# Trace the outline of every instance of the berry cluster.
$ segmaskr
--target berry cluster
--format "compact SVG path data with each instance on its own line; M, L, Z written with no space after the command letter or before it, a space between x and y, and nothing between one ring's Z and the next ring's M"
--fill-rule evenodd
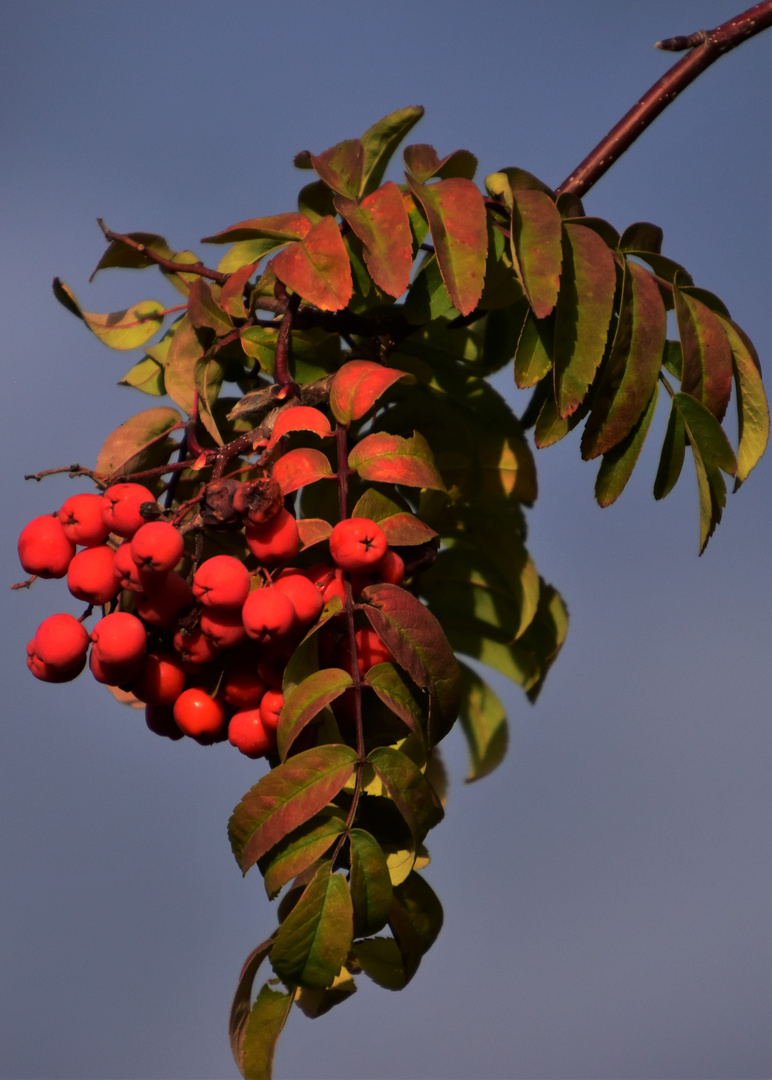
M100 494L79 494L67 499L57 513L35 518L22 530L17 547L24 571L40 578L65 578L72 596L89 604L82 618L61 612L45 618L27 647L27 665L35 677L48 682L70 682L88 665L96 681L128 692L145 705L146 724L155 733L176 740L186 735L205 745L227 740L247 756L258 757L275 753L284 668L295 647L335 596L345 605L348 581L354 597L375 580L400 585L406 572L401 557L390 548L384 531L369 518L348 517L334 526L329 537L330 560L301 569L290 565L301 549L297 520L275 496L275 485L256 493L257 484L227 480L227 504L244 528L244 538L252 557L246 562L228 553L193 559L178 523L166 519L151 490L136 482L115 483ZM332 618L319 637L325 662L354 674L354 657L360 677L373 665L394 659L372 628L357 629L354 644ZM88 632L83 623L99 608L103 615ZM217 489L205 500L208 508L217 502Z

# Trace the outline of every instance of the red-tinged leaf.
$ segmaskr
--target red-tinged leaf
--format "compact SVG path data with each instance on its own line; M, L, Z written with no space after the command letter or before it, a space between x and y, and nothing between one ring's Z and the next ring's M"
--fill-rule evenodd
M627 227L620 238L619 246L622 251L645 251L656 254L660 254L664 234L660 227L647 222L636 222Z
M341 423L346 425L355 420L362 418L389 387L401 379L413 380L409 374L371 361L361 360L354 360L344 363L334 375L330 388L330 407L336 419Z
M181 421L181 414L171 407L160 406L140 412L126 421L107 437L98 455L95 467L96 472L108 475L125 474L165 463L176 445L166 437Z
M319 176L333 191L344 197L356 199L360 193L364 174L365 152L361 139L352 139L344 141L316 156L312 154L309 155L312 166Z
M345 830L345 815L339 807L332 807L325 810L290 834L259 861L258 865L264 877L264 885L269 899L274 899L283 887L314 864Z
M656 382L648 405L626 436L603 456L596 480L595 489L595 497L601 507L608 507L620 496L629 479L636 464L655 412L659 388Z
M350 887L353 906L354 934L357 937L375 933L386 925L393 898L393 890L386 858L378 841L366 830L356 828L350 831Z
M88 313L83 311L70 288L56 277L53 283L54 293L57 299L72 313L82 320L95 335L106 345L117 350L128 350L141 346L151 338L162 326L165 310L163 305L154 300L142 301L124 310L105 314Z
M389 545L394 547L413 546L424 544L438 535L435 531L414 515L406 512L401 512L382 519L378 523L386 535Z
M186 314L179 322L168 349L164 371L164 376L166 391L173 401L190 415L193 411L196 386L195 372L197 362L204 356L206 349L197 335L188 315Z
M686 440L685 426L682 414L675 402L671 402L671 407L668 422L653 490L654 499L659 500L667 496L674 487L680 476L685 456Z
M251 262L246 265L240 267L232 272L222 287L220 295L220 303L222 307L232 318L247 319L248 313L244 305L244 289L257 268L257 262Z
M357 753L346 745L329 744L302 752L276 767L259 781L242 799L231 816L228 828L231 845L236 859L244 873L263 855L293 830L307 821L324 808L342 789L353 774Z
M676 285L674 289L674 298L683 358L681 387L682 391L701 401L720 421L723 417L730 399L733 373L732 362L732 351L720 317L689 291Z
M443 481L433 462L433 457L427 442L418 432L409 439L383 432L377 432L363 438L349 453L348 465L357 472L362 479L379 482L399 484L414 487L445 491Z
M380 119L363 134L361 140L365 150L365 158L362 194L372 192L380 186L386 169L394 152L401 141L425 113L422 106L412 106L395 111Z
M407 672L418 687L429 691L431 729L429 733L429 744L434 745L449 731L458 714L460 698L460 671L453 651L437 619L414 595L399 587L388 584L377 584L364 589L359 599L365 614L372 627L387 646L398 664Z
M426 701L422 702L419 695L411 681L407 680L399 668L390 663L381 663L374 666L367 671L364 677L364 683L372 688L381 701L401 720L417 738L421 746L425 748Z
M351 676L344 670L332 667L323 669L311 674L287 694L280 714L277 732L278 748L281 759L284 760L294 741L307 724L316 718L321 711L353 684Z
M254 949L243 965L231 1007L229 1025L229 1035L232 1052L238 1068L242 1069L245 1029L251 1010L251 1002L254 979L261 964L270 951L273 941L269 939Z
M273 466L273 476L279 484L284 496L308 484L333 475L332 468L327 457L319 451L307 448L297 448L281 456Z
M271 1080L273 1060L278 1039L287 1020L294 998L294 993L274 990L267 983L260 990L245 1026L241 1061L236 1061L245 1080Z
M334 201L335 207L364 245L364 260L371 276L376 285L391 296L398 297L408 288L413 263L412 236L408 214L402 194L396 184L390 181L358 204L355 200L337 196Z
M188 299L188 315L193 326L197 329L209 329L219 336L223 336L233 329L233 324L232 320L215 299L211 288L203 278L198 278L191 286Z
M578 224L563 222L563 268L560 293L557 301L554 338L554 372L555 396L559 417L564 418L576 412L584 399L605 351L616 286L616 267L613 253L595 231Z
M414 144L405 148L403 155L404 162L411 176L419 183L424 183L434 177L445 179L462 177L472 181L475 174L478 162L477 157L467 150L456 150L441 160L432 145L426 144Z
M558 296L562 261L561 218L553 200L540 190L518 190L512 192L512 233L511 246L514 265L534 315L538 319L544 318L552 312Z
M582 439L582 457L590 459L607 452L627 436L645 409L657 384L667 332L667 313L658 287L650 273L634 262L626 261L621 306L615 337Z
M721 321L732 351L737 401L739 438L735 490L740 486L763 455L769 439L770 427L770 414L762 381L758 357L750 340L737 324L727 319Z
M330 986L345 962L353 942L353 916L351 895L345 877L331 872L331 863L322 865L280 927L271 952L271 963L277 975L286 983L312 989L323 989Z
M408 826L417 845L422 841L430 829L442 820L444 813L437 797L424 775L415 763L404 754L392 747L379 747L369 752L367 760L383 783L385 791L394 803Z
M312 518L298 519L297 524L300 537L301 549L305 549L327 540L332 532L332 525L324 519Z
M353 285L349 260L337 223L333 217L327 215L312 227L304 239L291 244L272 259L270 265L278 278L287 286L306 300L323 310L336 311L345 308L353 295Z
M409 185L426 213L440 270L453 304L463 316L475 310L483 290L488 241L485 205L480 191L472 181L461 177L442 180L430 185L416 183L408 176Z
M312 432L323 437L332 435L330 423L325 414L313 407L299 405L284 409L280 412L272 429L269 444L270 449L280 438L290 432L297 431L307 431Z
M248 240L264 239L277 240L283 243L300 240L306 236L311 228L311 222L304 214L295 212L287 213L242 221L216 234L203 238L202 243L224 244Z

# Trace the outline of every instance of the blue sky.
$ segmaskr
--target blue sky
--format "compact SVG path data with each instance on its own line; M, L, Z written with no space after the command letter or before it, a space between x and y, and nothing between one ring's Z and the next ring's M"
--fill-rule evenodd
M540 571L561 590L572 612L568 642L535 708L504 686L512 723L511 754L496 775L465 787L464 745L452 734L444 751L453 786L446 821L432 834L429 879L445 905L445 927L409 989L398 995L364 984L353 1000L319 1021L293 1018L282 1038L275 1068L280 1078L760 1078L770 1074L770 628L770 464L766 460L728 503L723 523L700 560L695 484L687 475L662 505L650 496L665 419L659 416L630 487L616 506L601 512L592 499L595 468L580 461L577 438L537 454L541 497L529 516L531 548ZM176 302L154 275L106 274L86 283L104 247L95 217L116 229L158 231L179 249L244 218L291 210L301 182L291 157L359 134L386 111L420 102L428 112L413 136L445 154L462 146L479 155L481 177L502 166L519 164L556 186L672 61L652 47L658 38L718 25L739 10L727 0L543 2L285 3L33 2L0 9L2 260L4 577L19 580L15 541L27 519L55 508L76 488L66 478L25 485L23 473L94 458L105 436L147 400L115 384L133 360L104 348L52 298L50 280L61 275L89 310L106 311L149 296ZM24 646L43 616L71 604L62 583L40 582L29 592L7 594L2 625L5 741L0 761L0 944L1 1076L19 1078L225 1078L237 1075L226 1043L227 1008L242 959L273 928L275 915L256 876L242 880L226 842L226 817L255 777L254 764L226 748L164 743L87 677L61 688L37 683L24 668ZM721 60L677 101L588 195L585 208L621 228L637 219L664 227L666 252L724 300L770 367L770 43L767 33Z

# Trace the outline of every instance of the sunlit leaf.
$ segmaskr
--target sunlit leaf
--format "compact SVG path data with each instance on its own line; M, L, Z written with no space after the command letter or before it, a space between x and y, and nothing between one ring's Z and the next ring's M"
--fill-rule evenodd
M334 201L336 209L345 219L364 246L364 259L373 281L385 292L394 297L399 297L408 287L413 264L412 237L408 215L402 195L396 184L388 182L370 195L359 204L353 199L346 199L339 196Z
M744 481L763 455L769 439L770 423L769 409L761 378L760 366L754 347L741 328L730 320L721 320L731 348L737 401L739 438L735 490Z
M164 381L164 372L163 365L154 360L151 356L147 355L130 369L120 381L118 385L127 385L153 396L162 396L166 393Z
M366 436L354 446L349 455L348 465L357 472L362 479L444 491L444 484L434 464L430 448L423 436L416 432L408 439L385 432L377 432Z
M368 360L353 360L345 362L334 375L330 388L330 408L335 418L341 423L346 425L366 415L386 390L396 382L405 379L413 382L412 376L404 372Z
M366 194L378 188L382 181L384 173L393 154L398 146L412 128L424 116L424 108L420 106L404 108L391 113L377 121L362 135L361 140L365 149L365 160L362 190L359 194Z
M229 1025L229 1034L232 1052L238 1067L242 1069L245 1027L250 1014L252 993L255 976L262 962L270 952L272 941L269 939L255 948L244 963L231 1006Z
M317 155L309 154L312 166L319 176L334 192L345 198L356 199L360 192L364 176L365 151L362 141L358 139L348 139Z
M273 476L280 486L284 496L308 484L333 475L329 459L320 451L310 448L296 448L279 457L274 465Z
M187 313L180 321L169 346L164 372L166 390L171 399L190 415L193 411L195 398L196 382L195 374L198 361L203 357L206 351L193 326Z
M500 764L506 753L509 740L507 718L503 705L491 687L466 665L461 665L463 688L460 717L469 752L469 771L465 781L471 782L486 776Z
M259 992L244 1029L241 1060L237 1062L245 1080L271 1080L273 1060L278 1039L287 1020L293 1001L293 993L274 990L266 983Z
M719 421L723 418L730 398L733 374L732 361L732 351L721 319L688 289L675 286L674 298L683 358L681 390L702 402Z
M264 854L293 830L322 810L343 788L353 772L357 756L355 751L344 745L328 745L304 751L276 767L259 781L242 799L229 820L229 837L236 859L244 873Z
M298 530L300 537L301 549L305 549L328 539L332 530L332 525L327 521L323 519L313 518L297 519Z
M410 174L417 182L422 184L433 178L463 178L472 181L477 167L477 157L467 150L456 150L441 160L433 146L426 144L414 144L405 148L403 155L404 162Z
M161 459L153 464L162 464L167 460L174 445L167 440L168 434L182 419L178 411L169 407L160 406L143 411L124 422L105 440L97 458L95 468L97 472L109 475L125 474L151 467L148 463L157 454Z
M514 361L515 382L519 388L525 389L535 385L551 370L552 364L554 319L537 320L530 310L526 317L517 343Z
M324 437L332 434L329 420L325 414L318 409L308 406L298 405L291 408L285 408L279 414L271 431L271 435L268 446L269 449L282 437L290 432L299 431L308 431Z
M248 240L275 240L282 244L301 239L310 231L311 223L304 214L292 212L242 221L216 234L203 238L202 243L224 244Z
M333 217L327 215L314 225L302 240L295 241L272 259L270 264L279 279L306 300L323 310L336 311L346 307L354 292L348 255L337 224Z
M264 879L265 888L269 899L273 899L284 886L315 863L345 830L344 814L338 807L329 807L292 832L260 859L258 864Z
M512 192L512 253L515 267L536 319L543 319L553 311L558 294L562 261L561 218L554 202L549 196L538 190L517 190Z
M211 329L217 336L222 336L230 332L233 328L232 320L215 299L212 289L202 278L198 278L196 282L191 286L188 299L188 312L192 325L197 329Z
M276 974L286 983L310 988L322 989L332 984L346 960L353 940L353 919L351 895L345 877L331 872L331 863L322 865L280 927L271 952L270 960Z
M95 335L106 345L117 350L128 350L141 346L151 338L162 326L165 310L163 305L154 300L142 301L124 310L106 314L87 313L82 310L73 293L60 279L55 278L53 284L54 293L57 299L72 313L82 320Z

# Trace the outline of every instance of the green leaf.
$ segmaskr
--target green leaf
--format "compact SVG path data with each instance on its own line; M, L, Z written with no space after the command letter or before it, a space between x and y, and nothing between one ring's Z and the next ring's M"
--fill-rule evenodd
M563 222L563 271L556 309L554 340L554 357L555 396L559 417L564 418L576 412L585 398L605 351L616 286L616 268L613 253L595 231L576 223Z
M444 484L434 464L430 448L423 436L416 432L408 439L385 432L376 432L366 436L354 446L349 455L348 462L349 468L354 469L362 479L373 481L444 491Z
M733 370L732 365L732 352L722 320L688 289L676 285L674 289L674 300L683 357L681 390L702 402L719 421L725 413L731 394Z
M278 1039L287 1020L293 1001L293 994L274 990L267 984L261 988L245 1026L241 1061L236 1060L245 1080L271 1080L273 1059Z
M229 1023L229 1034L232 1052L237 1065L242 1072L245 1029L251 1010L251 1001L253 985L256 973L272 946L272 942L270 938L254 949L243 965L231 1007Z
M438 897L423 877L414 870L402 884L396 887L394 891L396 901L410 922L412 931L416 938L422 954L425 954L434 943L442 927L443 921L443 909ZM390 916L390 924L399 944L403 925L399 926L394 908Z
M369 753L367 759L382 782L387 795L394 803L408 827L416 843L420 843L431 829L442 820L444 813L436 795L418 766L404 754L392 747L378 747Z
M277 766L260 780L242 799L231 816L228 829L230 842L236 859L244 873L264 854L291 832L321 811L343 788L353 773L357 755L349 746L332 744L307 750Z
M737 468L735 456L728 439L720 423L706 406L687 393L681 392L674 396L674 402L682 414L690 444L699 446L700 454L707 467L718 467L731 476L735 475Z
M164 372L163 365L158 363L152 356L147 355L130 369L124 377L120 380L119 385L127 385L153 396L164 396L166 392L164 381Z
M372 279L376 285L391 296L398 297L408 288L413 265L412 236L407 210L400 190L394 182L389 182L370 195L359 204L355 200L338 197L334 200L335 207L364 245L364 259Z
M424 747L426 739L425 732L426 719L424 703L412 682L408 681L399 669L391 663L380 663L367 670L363 682L372 688L380 700L397 716L401 719Z
M354 360L345 362L334 375L330 387L330 408L335 418L341 423L346 425L365 416L390 386L403 379L413 382L413 377L407 373L368 360Z
M395 659L407 672L418 687L428 689L430 696L430 721L429 744L434 745L449 731L458 714L460 689L458 664L439 622L419 600L406 590L393 585L383 583L366 587L359 598L365 614L373 628L389 649Z
M472 782L489 774L500 764L506 753L509 739L506 713L498 697L488 684L468 666L461 664L463 692L460 717L469 752L469 770L465 782Z
M406 320L413 325L420 326L434 321L444 316L452 317L457 314L444 280L435 253L424 259L411 285L406 299L404 312Z
M680 476L685 456L686 440L686 434L683 416L675 401L671 401L671 405L666 432L654 485L653 492L655 499L659 500L667 496L674 487Z
M535 702L540 692L548 672L564 643L568 628L568 611L561 596L554 587L541 580L539 602L537 613L519 642L522 647L530 651L537 674L536 678L528 683L525 688L530 701Z
M655 412L658 396L658 384L655 383L649 402L643 414L624 438L604 454L598 473L595 486L595 497L601 507L607 507L620 496L630 477L637 461Z
M353 923L352 900L346 880L342 875L331 873L331 862L326 862L320 868L282 924L275 939L270 959L275 973L286 983L314 989L323 989L331 985L345 963L353 941Z
M107 346L117 350L128 350L141 346L151 338L162 326L165 310L163 305L154 300L142 301L124 310L106 314L87 313L82 310L73 293L59 278L55 278L53 284L54 293L57 299L72 313L82 320L95 335Z
M702 555L717 525L721 521L723 509L726 501L726 486L718 467L706 465L699 451L698 447L692 444L693 457L697 476L700 510L700 541L699 554Z
M351 676L344 670L332 667L314 672L293 688L285 698L281 712L277 732L278 748L281 759L285 760L288 752L298 735L319 713L353 684Z
M242 221L216 234L203 238L202 243L222 244L252 240L262 240L279 241L275 246L280 246L289 242L301 239L310 231L311 223L303 213L290 212L281 214ZM262 254L272 249L267 247Z
M309 218L312 224L316 224L327 216L334 215L333 192L324 181L320 179L304 186L298 194L298 209Z
M356 199L360 192L364 177L365 150L362 141L358 139L350 139L335 145L318 156L311 154L309 156L312 166L319 176L334 192L345 198Z
M513 261L534 315L538 319L544 319L554 309L558 294L562 261L561 218L553 200L540 190L512 190L512 233L511 244Z
M164 371L166 391L173 401L190 415L193 411L196 386L196 365L207 351L191 322L188 313L179 322L169 345Z
M545 183L526 170L515 167L509 167L489 175L485 179L486 189L492 197L500 197L507 206L511 208L512 190L535 190L540 191L554 198L554 191Z
M335 219L331 216L326 216L313 226L304 238L293 243L273 257L270 264L277 277L287 286L306 300L325 311L337 311L345 308L353 294L353 285L348 255Z
M350 887L353 906L354 936L365 936L376 932L386 925L393 897L393 891L386 858L378 842L369 832L359 828L350 830Z
M269 899L273 899L285 885L313 865L345 830L344 814L338 807L329 807L291 833L259 860L258 866L263 875L265 888Z
M582 455L586 460L608 452L627 437L642 415L656 387L666 341L667 315L659 290L651 275L636 263L626 261L625 266L620 314L614 339L582 438Z
M514 363L515 382L519 389L525 389L535 385L545 377L552 367L554 319L537 320L530 310L523 324L516 348Z
M732 351L734 377L737 397L739 439L735 491L759 461L765 450L769 439L770 425L769 409L761 377L759 360L752 343L738 325L729 320L721 321Z
M453 177L428 185L417 183L408 177L410 187L426 213L441 273L453 304L463 316L475 310L483 289L487 250L487 229L485 205L480 191L472 181L461 177Z
M540 409L534 426L534 441L536 446L541 449L553 445L563 438L582 422L587 413L589 405L583 402L574 413L565 417L560 417L552 391L550 386L546 399Z
M397 147L424 114L424 110L422 106L405 107L389 114L378 121L365 132L361 138L365 151L365 159L361 194L366 194L375 190L380 186L388 164Z
M296 993L296 1001L298 1006L307 1017L314 1019L326 1013L335 1006L348 999L357 989L354 979L345 966L330 986L322 990L303 988L299 988Z
M233 328L232 320L215 299L211 288L202 278L198 278L191 286L188 299L188 312L192 325L197 329L208 329L214 331L216 335L222 336L230 332Z
M96 472L111 475L127 474L166 462L176 444L167 438L168 434L182 419L178 411L170 407L160 406L140 412L126 421L107 437L98 455L95 467Z

